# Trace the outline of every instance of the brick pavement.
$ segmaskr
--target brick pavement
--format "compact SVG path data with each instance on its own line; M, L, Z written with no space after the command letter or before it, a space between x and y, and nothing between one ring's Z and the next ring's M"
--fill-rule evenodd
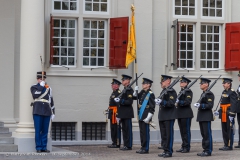
M133 150L129 151L122 151L118 149L107 148L107 145L97 145L93 146L55 146L58 147L76 152L78 152L81 160L144 160L148 159L153 160L165 159L161 157L158 157L158 154L163 152L163 150L161 150L157 149L158 145L150 145L150 153L148 154L142 155L135 153L140 147L139 145L135 145L133 146ZM234 149L231 151L219 151L218 148L222 147L224 143L213 143L213 151L212 156L208 157L199 157L198 158L197 153L202 151L201 143L191 143L191 149L190 153L179 153L175 152L176 150L180 148L180 143L174 143L173 149L174 149L173 157L169 159L176 160L182 160L203 159L220 160L224 160L228 159L235 160L240 160L240 149Z

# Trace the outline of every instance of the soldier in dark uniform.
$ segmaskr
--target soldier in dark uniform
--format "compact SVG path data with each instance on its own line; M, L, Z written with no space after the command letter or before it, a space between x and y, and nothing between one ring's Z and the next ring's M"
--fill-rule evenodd
M112 81L111 86L113 91L109 99L109 109L108 107L109 112L108 115L108 119L110 119L110 124L111 134L112 144L107 147L110 148L119 148L121 143L121 129L118 127L120 127L119 122L118 123L116 118L117 110L117 105L118 105L114 100L114 98L118 97L121 92L119 89L121 82L116 79L112 79Z
M190 89L186 89L188 85L191 81L185 77L182 77L180 80L180 84L181 90L180 92L184 90L184 94L182 94L176 102L177 112L178 123L182 140L182 142L181 149L177 150L176 152L186 153L190 151L191 133L191 121L193 117L193 112L191 106L193 94L191 90Z
M48 132L49 124L51 116L55 115L54 100L53 102L52 90L45 82L46 76L46 72L37 72L37 81L38 83L32 86L31 86L30 90L34 101L32 104L33 108L33 116L35 132L35 139L36 149L37 153L45 152L49 153L50 152L47 148L47 144L48 136L47 138Z
M240 85L239 85L236 92L237 92L237 98L238 96L237 101L237 105L236 110L238 125L238 132L239 138L238 145L234 147L236 148L240 148ZM238 76L240 82L240 70Z
M176 109L175 104L177 95L176 91L172 88L173 89L167 89L171 82L171 78L173 77L166 75L161 75L161 88L163 89L161 93L165 92L166 89L167 91L165 95L164 95L162 99L155 99L156 105L159 105L160 108L159 109L158 117L159 121L160 132L162 140L163 148L164 152L158 155L160 157L172 157L173 149L174 128L174 124L176 117Z
M154 93L150 89L153 82L152 80L145 78L143 78L142 87L142 88L141 92L137 95L138 86L135 87L135 92L133 93L134 99L134 100L139 99L138 116L139 127L140 131L141 149L135 152L141 154L145 154L149 153L150 132L149 123L151 120L155 111L155 97Z
M125 151L128 150L132 150L132 144L133 140L132 135L132 118L134 118L134 113L132 105L133 101L133 89L130 87L129 89L128 87L132 78L131 76L125 75L123 73L122 78L122 84L124 87L123 93L120 99L118 98L114 98L115 102L119 102L119 106L117 116L121 121L122 127L123 139L124 143L124 147L123 147L119 149Z
M214 105L214 95L211 91L207 91L208 88L211 81L211 80L205 78L201 78L200 87L203 92L201 95L200 101L194 104L195 107L198 108L197 118L197 122L199 122L200 130L201 134L203 138L202 141L202 145L203 151L202 153L198 153L197 155L202 157L207 156L211 156L212 150L212 138L211 121L213 121L213 116L212 109Z
M221 119L222 133L223 138L224 142L224 147L218 149L220 150L227 151L232 150L232 146L234 141L234 133L232 125L234 124L234 120L236 111L237 103L237 95L235 91L231 88L232 84L232 79L227 78L223 78L223 83L224 90L222 93L220 105L220 109L218 110L219 111L214 113L216 116L219 112L219 118Z

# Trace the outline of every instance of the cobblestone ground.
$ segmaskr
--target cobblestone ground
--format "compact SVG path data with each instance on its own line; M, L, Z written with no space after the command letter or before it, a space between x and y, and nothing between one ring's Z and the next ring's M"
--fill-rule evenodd
M163 150L159 150L157 147L160 145L150 145L150 150L149 154L140 155L140 154L135 153L140 147L139 145L135 145L133 146L133 150L127 151L122 151L118 149L107 148L107 145L97 145L93 146L55 146L57 147L73 151L79 153L79 158L77 159L86 160L148 160L146 159L154 160L165 159L161 157L158 157L158 154L163 152ZM173 149L174 150L173 157L168 159L177 160L207 159L216 160L227 160L225 159L234 160L240 160L240 149L234 149L231 151L219 151L219 147L223 147L223 143L214 143L213 145L213 149L212 156L208 157L199 157L198 158L197 153L202 152L202 150L201 143L192 143L191 146L191 151L188 153L181 153L175 152L175 151L181 147L180 143L175 143Z

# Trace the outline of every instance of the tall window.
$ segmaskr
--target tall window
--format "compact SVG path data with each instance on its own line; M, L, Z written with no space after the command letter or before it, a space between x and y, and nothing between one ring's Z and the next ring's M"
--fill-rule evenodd
M85 2L84 1L85 9L83 10L87 11L102 12L108 12L108 0L84 0Z
M53 9L55 10L70 11L76 11L77 9L78 4L78 0L53 0Z
M202 0L202 16L209 17L223 17L223 0Z
M193 67L194 57L194 38L195 26L192 24L179 24L179 48L178 63L179 68L195 68Z
M87 67L87 66L91 67L104 66L105 64L104 57L105 59L106 43L106 21L98 20L84 20L83 27L83 36L84 34L83 41L83 66Z
M205 68L219 68L219 63L220 49L220 26L216 25L201 25L201 42L200 47L201 45L200 51L201 49L200 62L200 68L204 69Z
M75 65L76 51L76 34L77 36L76 30L77 26L76 20L72 19L54 19L53 30L54 30L53 41L53 65L73 66Z
M175 15L193 16L195 15L195 0L174 0L175 2Z

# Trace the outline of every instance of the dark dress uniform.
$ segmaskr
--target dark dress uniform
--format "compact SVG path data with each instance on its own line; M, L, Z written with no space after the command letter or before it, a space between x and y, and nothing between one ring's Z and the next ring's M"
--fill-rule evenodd
M202 137L202 144L203 152L198 154L198 156L210 156L212 152L212 138L211 121L215 120L213 118L213 116L212 109L214 105L214 98L215 100L214 94L210 91L203 91L203 92L200 97L202 97L203 94L205 94L204 98L202 98L200 102L200 106L198 109L197 118L197 122L199 122L200 130ZM201 78L201 83L208 83L212 82L210 80L205 78Z
M117 112L117 105L118 105L114 100L114 98L118 97L121 92L118 88L117 90L113 91L109 99L109 108L108 119L110 119L110 125L111 133L112 145L107 146L110 148L119 148L119 147L121 143L121 129L119 124L117 124L116 116ZM119 85L122 83L115 79L114 78L111 84L115 84Z
M132 118L134 118L134 113L132 105L133 103L133 92L134 92L132 88L124 87L123 93L119 103L118 112L116 117L121 119L122 129L122 133L123 135L124 147L120 149L123 150L131 150L132 148L132 144L133 140L132 136ZM128 78L131 76L124 75L122 75L123 78L121 79Z
M193 116L193 112L191 106L193 94L191 90L190 89L186 89L187 85L185 88L181 88L181 90L180 92L184 90L184 94L182 94L179 98L179 100L177 108L177 113L178 123L182 140L182 142L181 149L176 151L179 152L188 152L190 151L191 135L191 123ZM192 82L183 76L181 81L186 81L187 83Z
M174 124L175 120L177 117L176 113L176 109L175 104L177 95L176 91L172 88L173 89L167 89L167 91L165 95L163 96L162 101L159 106L160 106L158 115L160 131L164 153L163 154L159 154L160 157L171 157L173 152L173 148L174 132ZM164 80L166 78L172 78L172 77L164 75L162 75L162 80ZM164 88L160 94L162 94L164 91L165 93L166 88Z
M52 94L52 90L48 85L42 86L38 83L39 84L32 85L30 89L34 102L32 103L33 109L33 116L35 131L35 138L36 148L37 152L49 152L47 149L48 131L50 119L52 114L55 114L54 103ZM42 72L37 72L37 78L41 78L42 76ZM44 78L46 78L46 72L44 72Z
M239 86L236 92L237 92L237 105L236 110L238 125L238 132L239 138L238 145L234 147L236 148L240 148L240 94L239 90L240 88L240 84ZM240 77L240 74L239 75Z
M236 110L237 104L237 95L235 91L233 89L229 88L228 90L224 90L222 93L220 107L221 107L219 110L219 118L221 119L222 133L224 143L224 147L219 149L224 151L228 150L232 150L232 146L234 141L234 132L231 126L231 125L235 124L230 123L229 116L235 117ZM232 80L227 78L223 78L223 83L231 83L232 81Z
M139 116L139 114L142 106L145 100L147 101L146 106L142 114L142 115L141 119L138 115L138 119L140 132L141 148L137 153L143 154L144 153L148 153L149 149L150 137L150 129L149 124L144 122L143 120L148 117L148 113L154 114L155 110L155 96L151 89L146 90L148 91L142 90L138 95L139 103L138 112L137 112ZM152 81L146 78L143 78L143 83L153 83ZM136 97L134 97L134 100L138 98ZM149 95L149 96L146 95L150 94Z

